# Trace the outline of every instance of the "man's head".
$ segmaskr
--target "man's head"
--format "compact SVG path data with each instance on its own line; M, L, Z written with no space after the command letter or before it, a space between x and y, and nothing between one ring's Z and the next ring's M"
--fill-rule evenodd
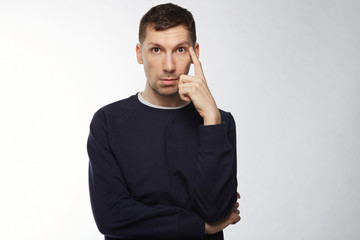
M195 23L191 13L185 9L172 4L163 4L151 8L144 16L141 21L139 31L139 39L140 43L136 47L137 60L139 64L143 64L146 77L147 77L147 85L143 94L155 96L176 96L178 93L178 84L180 75L188 73L191 63L191 58L189 52L190 47L194 48L198 57L199 51L199 47L196 42Z
M141 45L146 37L147 29L152 28L158 31L164 30L181 25L182 25L188 30L193 46L196 42L196 33L195 22L192 15L188 10L176 5L170 3L158 5L150 9L142 18L140 22L139 31L139 41Z

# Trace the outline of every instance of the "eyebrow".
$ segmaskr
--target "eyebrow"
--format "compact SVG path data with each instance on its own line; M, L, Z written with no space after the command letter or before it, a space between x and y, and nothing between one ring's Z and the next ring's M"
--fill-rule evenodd
M182 46L180 45L186 45L190 46L190 45L189 41L184 41L179 43L174 47ZM154 42L150 42L146 45L151 46L161 47L161 45L157 43Z

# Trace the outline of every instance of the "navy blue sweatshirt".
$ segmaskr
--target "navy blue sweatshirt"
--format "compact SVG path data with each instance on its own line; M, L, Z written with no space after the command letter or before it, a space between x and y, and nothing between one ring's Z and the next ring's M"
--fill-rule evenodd
M204 235L205 222L211 222L219 220L227 216L237 200L236 157L236 133L234 119L230 113L221 111L222 123L217 125L204 126L202 117L198 113L192 103L180 109L159 109L148 106L140 102L138 96L134 95L126 99L107 105L96 112L90 125L90 132L87 145L89 158L89 178L90 196L93 213L97 226L107 240L114 239L223 239L222 231L213 235Z

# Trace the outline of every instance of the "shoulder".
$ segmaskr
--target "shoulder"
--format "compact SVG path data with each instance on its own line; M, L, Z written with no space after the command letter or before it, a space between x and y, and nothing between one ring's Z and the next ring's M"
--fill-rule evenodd
M137 96L135 95L130 96L130 97L123 99L117 101L106 105L99 109L99 111L102 111L109 114L120 111L132 110L132 109L136 108L136 101L135 101Z
M122 118L127 115L127 113L133 112L138 107L136 99L138 97L135 95L130 96L130 97L123 99L117 101L106 105L97 110L94 115L93 119L100 119L103 121L107 122L110 120L114 120L116 121L121 119L119 118Z

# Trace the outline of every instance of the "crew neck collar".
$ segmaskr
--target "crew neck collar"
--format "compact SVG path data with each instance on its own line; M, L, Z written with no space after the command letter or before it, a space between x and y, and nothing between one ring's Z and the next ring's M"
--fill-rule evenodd
M139 101L143 104L152 108L167 110L172 110L181 109L185 107L189 104L192 102L188 102L183 105L176 107L167 107L155 105L149 102L142 97L141 92L138 92L137 96Z

